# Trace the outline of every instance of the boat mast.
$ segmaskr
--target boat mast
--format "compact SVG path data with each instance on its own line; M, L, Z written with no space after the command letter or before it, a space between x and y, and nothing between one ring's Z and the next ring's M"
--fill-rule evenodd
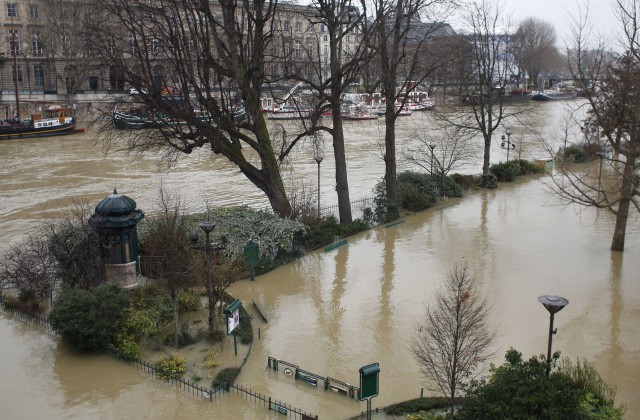
M16 111L16 119L20 121L20 115L19 92L18 74L17 61L17 52L16 35L16 31L14 27L12 30L12 46L11 50L13 55L13 74L15 87Z

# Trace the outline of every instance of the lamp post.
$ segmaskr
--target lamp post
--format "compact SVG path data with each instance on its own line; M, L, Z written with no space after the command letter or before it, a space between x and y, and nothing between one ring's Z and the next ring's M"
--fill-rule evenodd
M430 171L430 175L433 176L433 168L434 150L436 146L437 145L433 142L432 142L428 144L429 149L430 147L431 152L431 156Z
M319 221L321 217L320 198L320 165L323 159L323 156L320 150L316 150L316 152L314 158L317 164L317 180L318 178L317 185L317 220Z
M197 226L205 232L205 250L207 261L206 267L208 307L208 320L209 332L213 333L213 301L212 278L212 250L210 238L210 234L216 226L216 222L211 220L206 220L199 222ZM190 239L192 245L196 245L199 240L197 233L192 233Z
M515 144L511 143L510 140L510 136L514 133L512 133L511 129L507 129L505 133L507 137L506 142L505 144L505 135L502 135L502 139L501 148L505 149L505 145L506 143L507 155L507 164L509 161L509 152L511 148L515 148Z
M553 330L554 315L565 307L569 303L568 300L562 297L549 295L539 296L538 301L549 311L550 315L549 336L548 341L547 364L546 374L548 378L551 370L552 340L553 335L557 333L557 329Z

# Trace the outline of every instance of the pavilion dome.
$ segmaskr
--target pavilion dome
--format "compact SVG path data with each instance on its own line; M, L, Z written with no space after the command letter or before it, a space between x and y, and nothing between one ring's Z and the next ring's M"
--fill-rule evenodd
M100 228L110 227L113 228L129 226L134 226L144 217L144 213L140 210L136 209L136 202L126 195L118 194L116 188L113 193L99 202L95 209L95 213L90 217L89 222L92 226Z

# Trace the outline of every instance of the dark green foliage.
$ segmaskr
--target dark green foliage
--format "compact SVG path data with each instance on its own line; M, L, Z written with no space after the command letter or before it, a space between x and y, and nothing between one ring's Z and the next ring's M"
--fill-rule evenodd
M386 414L394 416L400 416L411 413L417 413L421 411L428 411L436 409L448 409L450 403L448 399L441 397L429 397L425 398L418 398L396 404L391 405L385 408L384 410Z
M465 175L456 173L451 175L450 174L450 178L464 190L468 190L477 186L478 182L478 178L473 175Z
M490 166L490 173L494 175L498 182L512 182L516 177L516 173L514 170L513 166L510 161L509 163L504 163L494 164Z
M173 305L169 293L155 284L149 284L138 288L132 289L129 293L131 300L131 308L134 310L152 310L158 314L157 319L158 323L172 322L173 314Z
M398 200L401 206L410 211L420 211L426 209L435 202L435 195L437 191L437 187L434 178L426 174L412 171L406 171L399 174L397 178Z
M447 197L462 197L462 187L451 178L447 176L446 175L444 184L445 188L445 194L443 194Z
M130 303L129 297L119 286L103 284L98 286L93 292L78 288L65 289L57 299L49 317L52 327L75 351L93 351L106 350L114 341L114 337Z
M10 308L16 309L27 313L35 315L39 315L44 312L43 308L39 302L36 295L35 291L31 289L21 289L17 298L16 298L8 294L5 298L5 305Z
M374 188L374 202L375 206L372 215L367 214L367 220L371 220L373 224L382 224L396 219L399 217L398 208L398 204L388 199L386 193L386 183L384 179L382 181L378 182Z
M606 412L612 420L620 418L623 410L614 408L611 401L598 401L589 387L585 386L584 381L578 381L561 370L554 370L548 378L546 375L546 356L531 357L528 361L522 360L522 354L511 348L506 354L504 364L497 367L492 365L490 378L472 382L466 390L466 399L456 418L465 419L496 418L578 419L603 418L596 414ZM553 359L559 358L557 352Z
M491 174L495 175L499 182L511 182L518 176L540 173L544 173L544 168L522 159L518 159L507 162L491 165L490 170Z
M482 188L491 189L496 189L498 185L498 181L495 175L491 173L487 174L489 175L482 175L479 180L478 186Z
M589 156L583 147L577 145L573 145L565 148L562 153L562 159L566 161L572 161L576 163L584 163L589 160Z
M370 225L365 219L357 219L350 223L340 224L334 216L327 217L329 218L324 219L317 225L309 228L304 238L304 244L307 249L314 249L332 243L337 237L344 237L369 229Z
M215 388L222 385L224 383L233 383L240 372L240 368L236 367L232 367L230 368L226 368L221 370L212 381L212 388L216 389Z

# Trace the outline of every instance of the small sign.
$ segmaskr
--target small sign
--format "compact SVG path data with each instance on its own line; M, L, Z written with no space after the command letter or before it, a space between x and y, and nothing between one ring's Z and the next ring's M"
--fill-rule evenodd
M245 265L249 272L251 276L251 280L254 280L255 274L255 270L259 262L259 245L253 242L254 241L249 241L244 248L244 259Z
M241 304L241 300L237 299L226 308L225 313L227 316L227 335L231 334L239 325L240 322L239 311Z
M369 365L364 366L359 369L360 375L360 400L365 400L377 396L379 391L379 371L380 373L379 363L374 363Z

